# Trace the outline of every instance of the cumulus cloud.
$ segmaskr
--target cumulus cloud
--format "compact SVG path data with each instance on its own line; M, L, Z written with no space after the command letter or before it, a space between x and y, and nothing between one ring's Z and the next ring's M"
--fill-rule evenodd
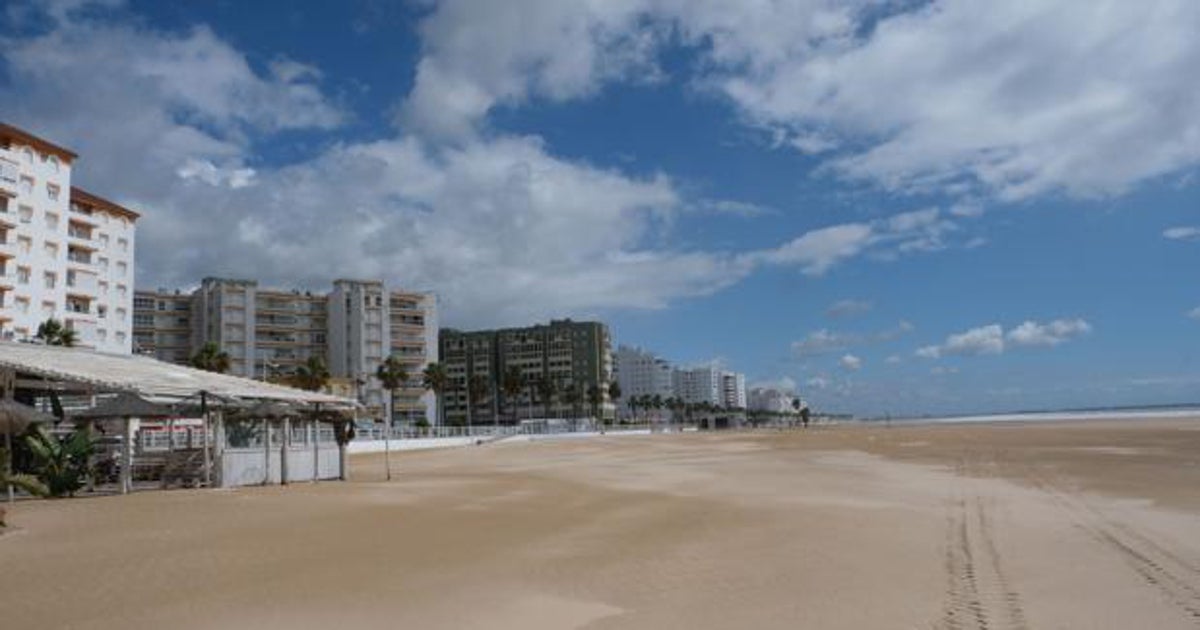
M747 124L770 131L775 144L824 157L827 173L871 181L893 190L993 196L1011 200L1060 191L1079 196L1116 195L1143 181L1179 171L1200 161L1200 84L1178 79L1200 64L1200 42L1192 35L1200 18L1200 6L1189 0L1162 0L1152 10L1121 0L1091 2L987 3L947 0L898 6L881 13L874 1L742 3L735 12L719 2L636 0L603 3L527 0L501 5L475 0L442 0L421 24L425 53L417 69L416 87L403 106L405 123L437 134L470 134L493 108L539 98L560 102L593 94L608 82L660 80L662 52L681 44L703 55L686 76L699 90L731 101Z
M826 316L833 318L843 318L852 317L863 314L871 310L873 306L872 302L863 300L844 299L833 303L825 311Z
M1191 241L1200 240L1200 227L1194 226L1179 226L1169 228L1163 231L1163 236L1168 239L1174 240Z
M1059 319L1043 324L1032 321L1026 321L1017 327L1008 331L1006 338L1016 346L1056 346L1078 336L1091 332L1091 327L1085 320L1077 319Z
M973 356L1002 354L1006 349L1006 342L1019 347L1053 347L1091 332L1092 326L1082 318L1059 319L1044 323L1028 320L1006 332L1000 324L991 324L970 329L961 333L949 335L942 344L928 345L917 349L914 354L921 358L936 359L946 355Z
M1200 321L1200 306L1193 309L1188 313L1188 317L1192 319Z
M898 355L890 355L885 359L885 363L890 365L894 365L899 364L903 362L902 358Z
M888 261L912 254L938 251L947 247L947 237L960 229L954 221L946 218L941 210L935 207L896 214L890 217L867 222L844 223L812 230L778 247L749 254L745 257L753 263L797 267L808 276L821 276L840 263L868 254L877 259Z
M856 332L840 332L822 328L810 333L800 340L791 343L791 350L794 355L801 358L823 355L856 346L890 342L914 330L914 326L906 321L901 321L895 326L881 331L860 333Z
M858 371L862 366L862 360L861 358L851 354L844 354L839 360L839 365L844 369L848 371Z

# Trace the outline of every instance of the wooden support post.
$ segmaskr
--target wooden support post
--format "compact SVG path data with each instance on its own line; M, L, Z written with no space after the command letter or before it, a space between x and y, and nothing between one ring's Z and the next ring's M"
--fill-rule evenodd
M209 415L206 411L202 416L203 429L202 436L203 462L203 469L204 483L206 488L212 488L212 451L210 446L211 428L211 424Z
M263 431L264 453L264 476L263 485L268 485L270 482L270 466L271 448L270 425L269 420L265 418L262 421Z
M287 485L288 481L289 469L288 460L290 441L290 418L285 417L282 421L282 430L283 434L280 441L280 450L281 464L280 469L281 481L281 485Z
M312 451L313 463L312 482L318 482L320 478L319 463L319 441L320 433L319 421L315 415L310 424L310 428L312 435Z
M121 494L128 494L132 489L133 438L132 435L132 421L130 417L126 416L123 420L123 438L122 442L123 446L121 472Z
M213 465L215 469L215 479L217 487L224 487L223 462L224 453L226 445L226 435L223 411L216 412L214 432L213 449Z

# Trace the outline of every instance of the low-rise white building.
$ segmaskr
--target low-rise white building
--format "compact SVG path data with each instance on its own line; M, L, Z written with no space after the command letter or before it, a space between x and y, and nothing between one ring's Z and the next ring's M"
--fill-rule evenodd
M0 339L21 340L35 336L39 325L53 317L76 333L79 345L107 352L126 354L131 353L135 236L138 213L71 185L72 168L77 155L69 150L14 127L0 123Z

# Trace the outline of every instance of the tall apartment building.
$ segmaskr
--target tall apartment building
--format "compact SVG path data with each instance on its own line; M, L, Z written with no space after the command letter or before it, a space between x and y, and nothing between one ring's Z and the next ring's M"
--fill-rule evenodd
M379 364L389 356L396 355L409 372L409 381L396 394L395 415L400 420L436 417L436 400L421 385L421 374L427 363L437 360L437 308L434 294L387 290L381 281L337 280L328 294L260 288L253 280L207 278L190 294L177 291L138 291L135 302L134 331L138 350L164 360L184 364L207 343L214 343L230 356L232 374L261 379L287 375L315 356L323 359L334 377L348 381L363 403L379 411L389 395L374 375Z
M665 400L674 396L673 371L669 362L653 353L638 347L619 345L615 353L614 373L621 390L620 411L622 416L633 416L629 401L635 397L656 395Z
M748 409L776 413L789 413L794 411L793 401L796 397L794 393L773 388L765 388L757 387L750 390L748 396Z
M132 311L135 235L138 213L71 185L72 167L78 156L69 150L14 127L0 124L0 339L26 339L34 336L40 323L54 317L76 332L80 345L114 353L129 353L132 346Z
M744 374L722 370L716 364L685 369L676 369L673 373L673 385L675 396L689 403L706 403L720 407L745 408L747 404Z
M467 332L444 328L440 334L440 355L450 378L450 386L444 396L446 422L453 424L463 423L469 418L473 424L489 424L496 421L506 422L530 416L549 417L571 412L564 393L571 387L584 394L581 410L591 409L585 394L595 388L601 393L601 415L612 418L615 410L607 391L614 375L611 340L607 326L598 322L574 322L568 319L529 327ZM513 366L520 371L525 385L520 393L514 396L506 396L502 389L503 375ZM482 376L488 384L487 394L468 411L468 384L473 376ZM557 393L554 400L546 401L539 395L537 384L547 380L554 383Z

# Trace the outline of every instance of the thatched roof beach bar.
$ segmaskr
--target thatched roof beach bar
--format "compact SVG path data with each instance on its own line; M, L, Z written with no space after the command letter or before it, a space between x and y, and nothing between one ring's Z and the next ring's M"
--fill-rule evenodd
M223 487L345 477L344 444L356 402L351 399L184 367L146 357L106 354L87 349L0 342L0 399L28 401L68 401L60 418L85 423L105 420L95 412L109 408L121 434L119 491L128 492L138 467L156 469L163 485L191 470L190 484ZM117 414L122 410L148 410L155 403L163 409L151 416ZM179 441L176 420L189 427L186 442ZM165 448L159 439L152 449L148 438L165 438ZM140 420L159 420L159 426L145 425ZM114 405L119 394L126 405Z

